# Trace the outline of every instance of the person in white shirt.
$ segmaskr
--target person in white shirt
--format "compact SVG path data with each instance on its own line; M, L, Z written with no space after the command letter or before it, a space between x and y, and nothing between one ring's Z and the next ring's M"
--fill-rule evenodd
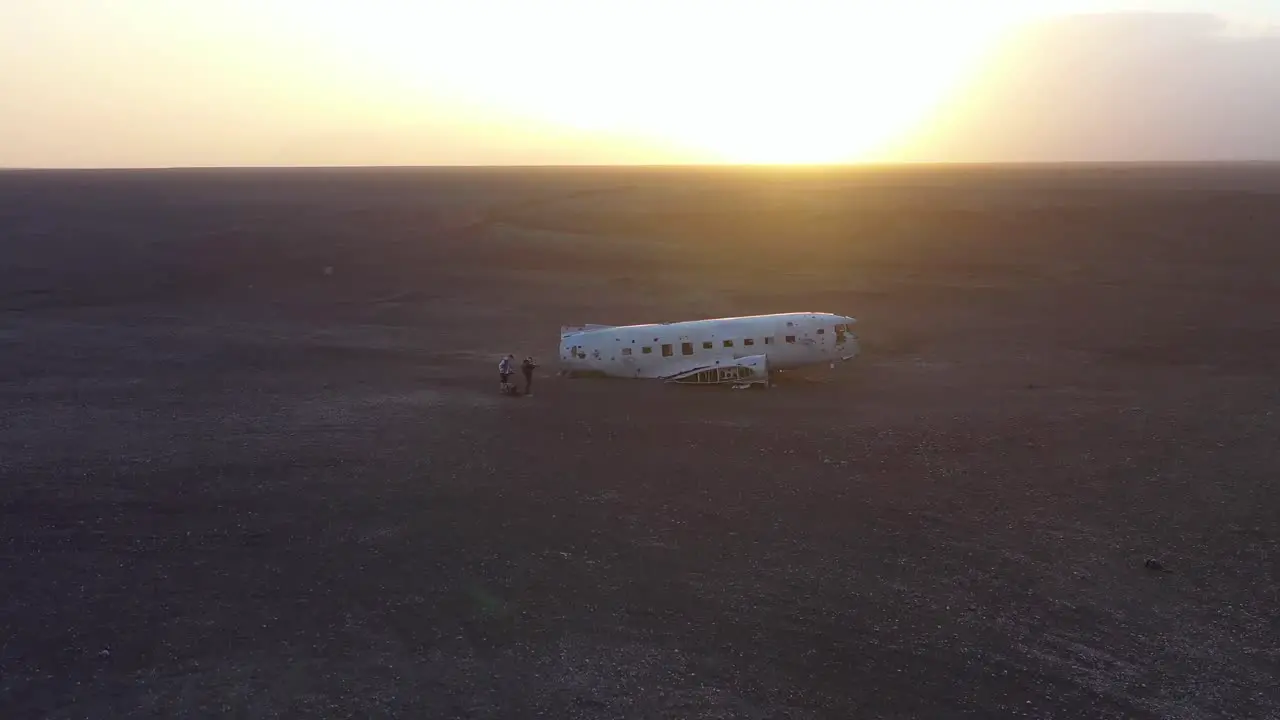
M514 354L509 354L501 359L499 365L499 369L501 381L501 389L505 392L510 390L510 383L509 379L514 370L513 364L514 358Z

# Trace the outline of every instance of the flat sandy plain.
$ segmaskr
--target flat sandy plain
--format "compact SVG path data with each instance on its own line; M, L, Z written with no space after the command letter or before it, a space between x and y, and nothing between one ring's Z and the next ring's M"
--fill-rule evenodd
M7 718L157 717L940 718L1280 718L1280 166L922 168L807 171L694 169L216 170L0 173L0 601L0 714ZM865 354L837 372L819 368L760 392L554 377L561 323L623 323L792 310L826 310L857 316ZM495 363L507 351L544 360L533 398L498 396Z

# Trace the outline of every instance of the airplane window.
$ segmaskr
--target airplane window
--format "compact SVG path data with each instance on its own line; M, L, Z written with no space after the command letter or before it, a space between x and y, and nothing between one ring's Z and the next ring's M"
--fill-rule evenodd
M712 349L713 347L713 342L709 341L704 341L702 344L703 349Z
M825 334L825 329L821 328L820 328L815 332L820 335Z
M733 344L733 340L724 340L723 342L723 346L726 347L733 347L734 343Z
M769 336L764 338L764 344L769 345L773 344L773 337Z
M754 344L754 339L750 338L746 338L748 339L744 339L744 345L749 346L755 345Z
M672 345L670 344L662 344L662 355L665 357L669 357L673 354Z
M681 347L683 355L693 355L693 344L689 342L684 342Z
M796 336L792 335L787 335L785 339L787 343L795 343L796 341Z
M622 354L625 356L628 356L632 354L632 349L628 347L624 347L622 350Z
M645 354L651 354L652 350L653 349L649 346L646 346L642 347L642 353Z

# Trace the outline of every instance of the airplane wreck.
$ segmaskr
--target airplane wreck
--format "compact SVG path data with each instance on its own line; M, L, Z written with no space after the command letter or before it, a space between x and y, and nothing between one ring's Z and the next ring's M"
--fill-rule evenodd
M853 331L854 318L830 313L799 312L635 325L595 325L561 326L560 373L570 377L594 376L651 379L695 385L730 385L737 388L768 386L773 372L852 360L859 352L859 341Z

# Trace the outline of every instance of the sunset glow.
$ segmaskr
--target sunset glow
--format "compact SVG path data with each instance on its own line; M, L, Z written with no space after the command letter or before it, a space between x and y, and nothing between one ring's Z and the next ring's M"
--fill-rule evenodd
M0 166L292 165L331 164L827 163L913 159L970 105L987 102L964 138L938 140L945 155L1003 152L984 124L1013 117L1030 143L1041 122L1023 114L1049 102L1034 91L992 91L987 98L967 89L1013 77L1043 54L1035 47L993 63L989 56L1009 32L1061 13L1210 10L1233 27L1256 32L1280 21L1280 0L1239 0L1222 2L1090 0L937 2L660 0L608 3L565 0L451 2L384 0L345 3L301 0L226 0L216 3L182 3L160 0L0 2L0 95L9 101L0 117ZM1204 88L1236 88L1241 71L1206 55L1205 67L1231 77L1205 79ZM1085 146L1043 146L1046 156L1090 150ZM1125 59L1123 55L1091 47L1089 55ZM1126 44L1103 33L1087 42ZM1244 87L1238 95L1250 103L1260 92ZM1175 88L1163 88L1161 97L1189 96ZM1173 73L1163 81L1176 83L1194 75ZM1251 64L1265 68L1268 47ZM1059 72L1050 56L1039 70ZM1163 15L1165 25L1182 23L1178 15ZM1160 37L1139 27L1134 38ZM1079 73L1074 82L1098 84Z
M449 8L449 26L484 27L483 32L451 35L430 32L439 16L411 5L380 5L381 14L367 11L311 15L309 29L318 48L337 62L378 69L368 81L391 90L390 113L414 113L425 93L435 92L458 108L464 104L586 132L605 132L675 144L716 161L757 163L832 162L870 158L915 126L974 63L979 53L1014 14L933 9L933 22L921 26L918 8L868 2L772 4L728 3L648 3L625 10L599 3L547 2L503 7L503 23L494 23L474 8Z

